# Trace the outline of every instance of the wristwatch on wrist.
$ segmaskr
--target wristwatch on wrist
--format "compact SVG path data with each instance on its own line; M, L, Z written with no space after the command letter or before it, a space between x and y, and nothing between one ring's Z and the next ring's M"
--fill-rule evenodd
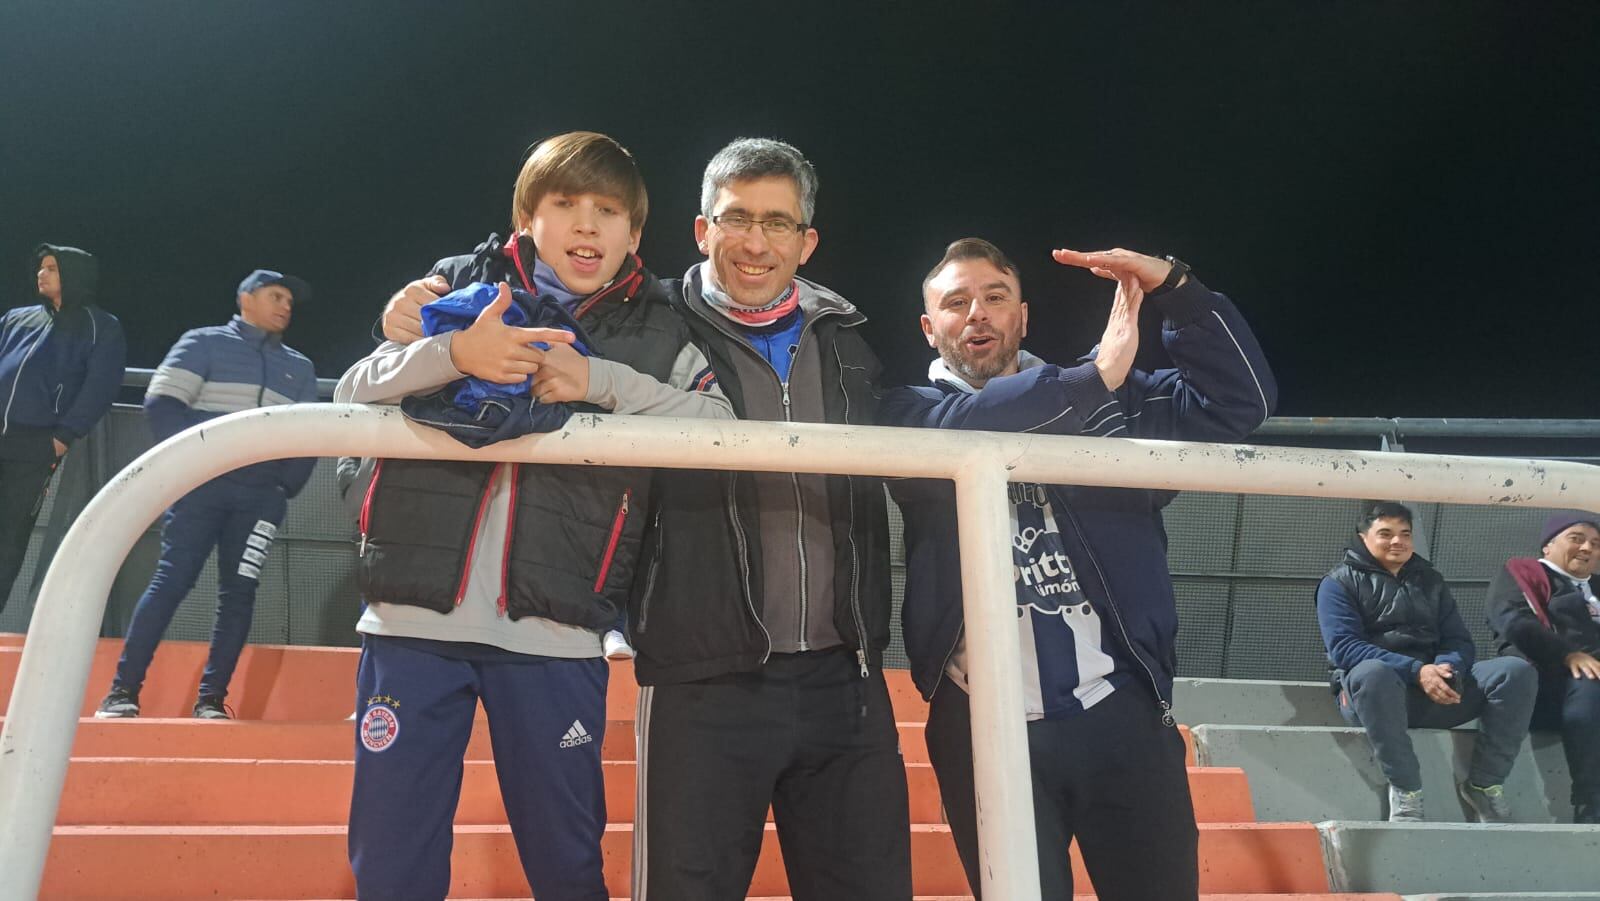
M1190 266L1177 258L1169 254L1162 257L1172 265L1169 272L1163 282L1153 290L1146 292L1146 296L1156 296L1168 292L1177 287L1191 270Z

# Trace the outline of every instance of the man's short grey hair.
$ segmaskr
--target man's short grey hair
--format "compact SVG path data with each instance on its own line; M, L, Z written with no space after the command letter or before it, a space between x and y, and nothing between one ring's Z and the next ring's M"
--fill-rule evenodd
M720 190L729 183L773 177L787 177L794 183L799 193L804 221L809 224L813 221L818 180L814 167L796 147L781 141L762 138L738 138L723 148L708 162L702 182L701 213L709 218L713 213L713 206Z

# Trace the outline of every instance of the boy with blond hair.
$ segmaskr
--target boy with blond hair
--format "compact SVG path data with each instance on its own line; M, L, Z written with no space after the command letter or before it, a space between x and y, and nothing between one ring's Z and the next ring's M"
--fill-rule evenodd
M451 826L460 791L464 753L479 700L484 704L503 799L526 876L540 901L604 901L601 842L606 822L601 765L607 674L601 636L614 626L632 584L651 486L648 469L388 459L378 462L360 516L363 651L358 675L356 769L349 832L349 853L360 898L440 899L450 888ZM385 323L389 339L345 374L335 395L338 401L394 404L467 377L513 386L546 369L532 388L535 403L582 401L590 410L732 419L731 409L658 282L635 255L648 209L646 189L630 154L612 138L575 131L542 141L522 166L513 195L513 232L505 241L493 234L470 254L445 259L403 291L431 295L477 283L500 284L499 298L465 329L425 337L421 325ZM595 356L579 356L564 330L513 327L502 320L512 288L560 303L583 327Z

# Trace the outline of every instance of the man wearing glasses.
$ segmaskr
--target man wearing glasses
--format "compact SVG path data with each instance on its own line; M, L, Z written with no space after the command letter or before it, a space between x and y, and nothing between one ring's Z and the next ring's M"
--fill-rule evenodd
M676 471L659 478L628 618L640 685L638 799L635 821L634 898L643 901L743 899L752 879L770 804L794 899L908 901L911 896L907 789L881 658L889 636L890 606L885 499L880 479L828 475ZM812 221L818 179L810 163L792 146L773 140L737 139L707 164L695 232L703 260L669 290L712 365L702 377L716 380L742 419L870 424L875 414L878 362L859 333L866 317L835 292L795 275L819 243Z

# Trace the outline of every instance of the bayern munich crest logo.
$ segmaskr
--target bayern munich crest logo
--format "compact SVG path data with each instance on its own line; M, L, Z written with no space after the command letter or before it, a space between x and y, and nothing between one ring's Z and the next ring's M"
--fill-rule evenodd
M374 705L368 709L361 722L359 732L361 741L365 748L372 752L382 752L392 746L398 736L399 726L395 713L388 706Z

